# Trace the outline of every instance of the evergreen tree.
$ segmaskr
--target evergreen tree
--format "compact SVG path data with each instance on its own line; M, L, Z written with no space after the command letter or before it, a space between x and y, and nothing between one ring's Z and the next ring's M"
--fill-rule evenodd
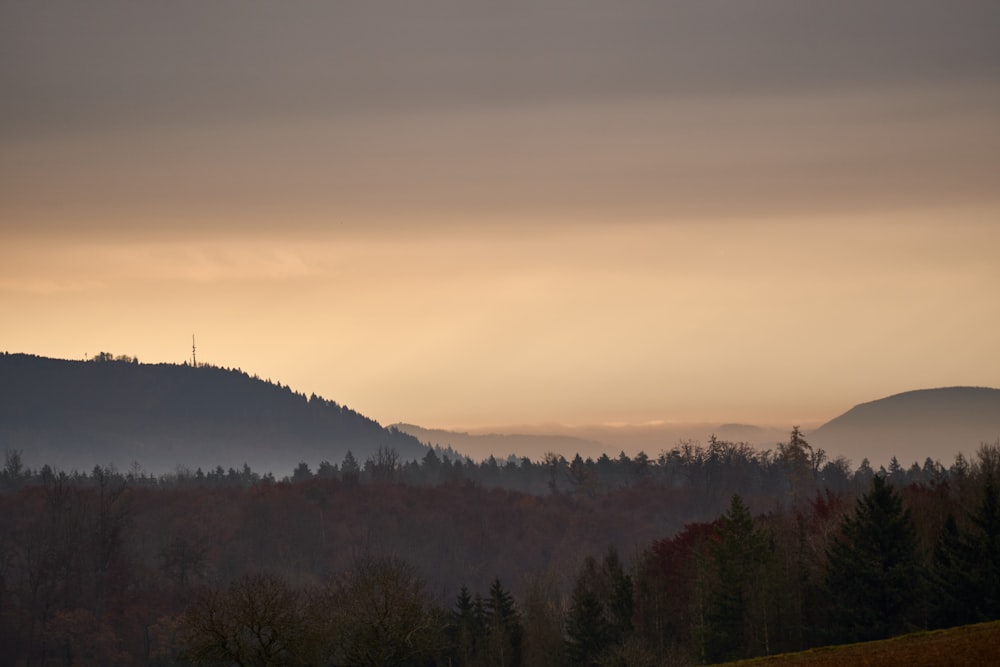
M707 596L705 654L712 661L724 661L768 652L768 613L765 592L765 571L773 553L773 541L767 533L756 527L752 516L739 495L733 495L728 513L722 516L718 540L709 547L706 565L709 575L710 588Z
M798 426L794 426L787 444L779 443L777 447L777 458L784 477L786 501L792 506L804 509L817 490L819 470L826 458L824 449L814 449L807 441Z
M522 665L522 652L523 630L521 619L512 595L503 588L499 578L495 578L490 588L489 595L486 601L486 624L488 636L489 664L501 667Z
M908 508L904 509L901 497L882 476L875 475L870 491L858 499L853 516L845 517L828 550L827 591L830 600L835 641L864 641L883 638L911 630L918 626L918 613L923 581L923 567L918 554L916 529Z
M298 466L293 470L292 481L295 482L299 482L311 479L313 475L307 463L303 461L298 464Z
M953 517L949 517L936 546L934 555L933 582L936 594L932 620L937 626L944 627L1000 618L1000 494L993 474L987 473L982 499L976 509L969 517L971 526L968 531L960 531Z
M360 467L352 452L348 450L340 466L341 474L343 481L350 483L355 483L358 481L360 473Z
M598 664L611 649L621 646L632 633L632 618L634 606L632 578L625 573L616 551L610 547L599 569L593 556L586 559L576 580L567 617L566 627L568 656L574 665Z
M602 564L602 572L605 584L609 590L606 605L606 613L611 627L612 641L617 644L622 644L633 632L634 594L632 577L625 573L620 561L616 550L612 547L608 551Z
M949 627L970 623L976 620L975 610L979 595L970 573L969 548L966 536L961 533L953 515L948 515L934 549L931 577L931 582L934 588L933 604L931 611L931 622L934 627Z
M567 640L567 655L573 665L589 666L599 664L600 658L610 643L610 630L604 618L604 610L597 593L578 583L574 589L568 614L566 630Z
M979 565L973 569L973 581L981 597L977 612L980 620L990 620L1000 618L1000 495L994 475L990 471L987 475L982 501L971 517L974 528L970 539L971 561Z
M482 600L479 596L473 597L467 587L463 585L458 594L455 607L451 614L449 632L455 664L462 665L471 665L484 641L485 629L485 613Z

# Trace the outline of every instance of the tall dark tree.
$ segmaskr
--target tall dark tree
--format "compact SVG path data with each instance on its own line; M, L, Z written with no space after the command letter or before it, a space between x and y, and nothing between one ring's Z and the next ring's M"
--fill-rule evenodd
M716 525L701 523L687 525L672 537L655 542L646 550L636 576L636 620L637 630L645 644L653 650L658 658L665 662L669 659L683 659L691 663L695 661L693 634L696 626L693 620L702 616L698 609L698 562L706 542L716 539Z
M341 474L343 481L352 484L358 481L360 473L360 467L351 450L348 450L340 466Z
M972 560L980 565L975 571L973 579L981 595L981 606L977 609L982 620L1000 618L1000 495L994 475L991 470L987 475L982 502L971 517L973 528L971 538Z
M709 546L706 565L708 586L706 618L705 655L712 661L723 661L769 652L769 618L765 587L767 566L773 554L773 541L768 533L755 526L751 513L739 495L734 495L727 513L721 516L718 539Z
M464 584L458 593L455 606L450 615L449 632L452 658L455 665L470 665L484 643L486 628L485 609L480 597L473 598L468 588Z
M976 618L975 610L979 599L979 592L970 574L970 565L968 557L970 553L966 535L959 528L953 515L949 514L935 545L931 573L931 582L934 592L932 597L931 622L934 627L949 627L973 622Z
M919 555L916 529L909 510L904 507L901 497L881 475L874 475L870 490L857 501L854 513L844 519L829 548L826 587L830 602L835 641L864 641L888 637L917 628L920 624L919 610L924 580L924 569Z
M26 475L22 459L22 450L17 449L5 448L5 463L4 467L0 472L0 489L13 491L17 489L28 475Z
M307 463L303 461L301 461L294 470L291 478L294 483L311 479L313 475Z
M817 487L816 481L818 473L818 469L827 456L822 449L815 451L802 434L798 426L794 426L787 444L783 443L778 445L778 457L786 483L785 498L792 506L804 507L815 494Z
M633 630L632 619L634 605L632 578L624 571L616 550L610 548L599 567L594 557L588 557L584 562L575 582L566 622L567 654L572 663L581 665L598 664L613 648L621 646Z
M495 578L491 585L486 603L487 647L488 663L500 667L517 666L522 664L523 628L521 618L513 597L503 586L499 578Z
M127 585L127 555L124 542L129 518L128 488L125 478L109 469L96 466L91 479L96 486L95 509L93 520L93 552L92 557L95 591L95 613L101 619L106 611L110 596L123 593L123 587Z
M611 644L609 627L604 617L604 610L597 593L578 583L573 592L566 622L567 647L566 651L571 664L585 666L598 665L602 656Z
M970 529L962 532L952 516L946 523L935 548L932 580L935 587L933 622L939 626L948 626L996 619L1000 618L1000 492L993 474L987 472L982 499L970 517Z

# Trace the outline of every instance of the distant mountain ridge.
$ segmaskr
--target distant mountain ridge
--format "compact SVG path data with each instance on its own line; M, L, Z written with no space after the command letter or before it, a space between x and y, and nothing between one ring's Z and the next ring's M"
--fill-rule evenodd
M992 443L1000 439L1000 389L981 387L946 387L909 391L861 404L815 428L805 427L803 431L812 446L824 449L830 458L845 456L856 467L866 457L873 466L887 465L892 456L896 456L901 464L922 463L929 457L948 466L958 452L972 456L982 443ZM745 442L762 449L774 448L777 443L787 441L791 429L738 423L713 424L655 423L650 425L565 427L551 426L520 426L488 433L467 433L400 424L395 426L430 445L450 446L475 459L483 459L491 454L500 457L510 454L539 456L548 450L569 457L577 453L596 458L604 451L613 457L621 449L634 455L640 449L653 456L684 441L704 442L710 435L734 442Z
M788 432L742 424L580 428L540 433L459 433L404 424L387 427L332 401L303 395L238 370L174 364L141 364L126 360L74 361L0 352L0 449L21 449L25 465L36 468L46 463L67 471L111 464L126 470L134 461L151 473L171 472L179 466L190 468L240 467L247 462L255 471L288 474L300 460L314 468L323 460L340 463L349 448L361 464L380 447L393 447L404 461L421 458L426 452L424 444L448 446L476 460L510 455L539 457L546 451L587 457L643 449L653 456L685 438L702 439L713 433L725 440L748 441L765 448L785 439ZM808 441L832 457L847 456L855 467L866 457L877 467L894 454L904 466L930 458L949 464L956 453L973 454L981 443L1000 441L1000 389L981 387L948 387L904 392L858 405L819 427L805 432Z
M577 454L596 459L603 453L615 458L621 451L633 456L641 451L654 456L683 442L703 442L713 435L726 440L745 442L764 448L773 447L775 443L787 438L790 430L741 424L690 423L612 426L588 426L524 425L479 432L469 432L427 428L410 424L399 423L392 426L416 437L426 445L450 447L475 460L482 460L492 455L500 459L511 454L539 459L548 451L570 459Z
M551 434L495 433L472 433L426 428L410 424L399 423L391 426L403 432L414 436L423 443L433 446L450 447L461 454L477 461L486 459L492 455L501 460L512 454L521 457L540 458L539 452L551 452L571 458L578 453L585 457L597 458L608 450L607 445L598 441L566 435Z
M0 355L0 448L22 449L25 464L36 468L46 463L65 470L113 464L124 470L134 461L150 472L170 472L181 466L192 468L239 467L246 463L257 472L289 473L302 460L314 467L324 460L339 464L349 448L360 464L380 447L393 447L403 460L420 458L427 450L413 437L383 426L359 413L314 395L310 398L240 371L208 366L139 363L115 360L73 361L6 353Z
M831 454L843 453L856 465L864 458L870 458L875 465L878 452L892 452L904 465L914 462L922 463L928 457L946 464L951 462L946 459L960 452L971 454L983 443L991 443L1000 439L1000 388L957 386L908 391L858 405L807 434L810 444L822 447Z

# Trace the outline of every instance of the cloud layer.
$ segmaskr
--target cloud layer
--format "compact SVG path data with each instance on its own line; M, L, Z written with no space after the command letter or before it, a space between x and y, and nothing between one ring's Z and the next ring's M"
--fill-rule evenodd
M383 421L459 427L533 421L581 423L665 420L820 421L858 402L925 385L1000 385L994 341L1000 314L993 292L1000 279L993 249L1000 246L999 9L994 2L842 2L820 7L795 2L585 3L566 1L540 3L220 2L210 3L3 3L0 7L0 232L0 292L6 349L73 357L106 349L150 360L182 360L193 330L206 357L342 400Z

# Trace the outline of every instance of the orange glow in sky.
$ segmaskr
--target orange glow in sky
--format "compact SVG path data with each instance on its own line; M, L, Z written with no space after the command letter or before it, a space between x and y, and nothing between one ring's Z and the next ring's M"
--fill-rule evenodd
M996 87L1000 50L970 3L856 18L847 5L812 9L777 2L751 17L734 2L721 9L564 3L560 21L545 13L434 2L397 12L337 3L248 3L159 7L7 4L0 10L0 98L7 100L0 113L0 349L73 359L108 351L150 362L183 362L195 332L201 361L248 371L348 405L380 421L463 428L547 422L569 424L724 421L785 425L825 421L862 401L921 387L1000 384L1000 260L1000 92Z

